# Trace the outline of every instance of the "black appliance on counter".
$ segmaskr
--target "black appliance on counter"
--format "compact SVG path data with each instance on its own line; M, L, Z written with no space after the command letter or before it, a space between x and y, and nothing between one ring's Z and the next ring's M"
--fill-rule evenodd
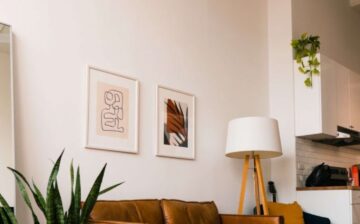
M335 167L327 165L323 163L314 168L313 170L306 180L306 187L325 186L347 186L349 180L348 171L346 168L340 167Z

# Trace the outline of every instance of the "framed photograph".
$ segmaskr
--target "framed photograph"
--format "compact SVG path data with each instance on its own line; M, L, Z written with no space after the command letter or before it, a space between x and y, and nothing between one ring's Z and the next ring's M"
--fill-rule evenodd
M86 144L86 148L107 150L134 153L138 153L138 93L139 85L138 81L132 78L128 77L91 66L88 66L88 92Z
M157 153L156 151L157 156L169 157L185 159L195 159L195 97L191 94L161 86L157 86Z

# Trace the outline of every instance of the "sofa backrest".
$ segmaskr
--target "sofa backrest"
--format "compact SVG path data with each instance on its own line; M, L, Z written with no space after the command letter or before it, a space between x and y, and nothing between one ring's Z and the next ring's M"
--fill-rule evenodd
M161 206L159 200L122 200L120 201L97 201L91 214L89 219L98 220L121 221L130 222L134 222L152 224L163 224L164 222Z
M216 206L214 202L188 202L177 200L165 200L165 199L161 201L161 206L163 211L165 222L167 224L220 224L221 222L219 214Z
M152 224L220 224L221 222L217 208L214 202L189 202L177 200L168 200L164 199L162 200L133 200L111 201L97 201L90 216L91 220L117 221Z

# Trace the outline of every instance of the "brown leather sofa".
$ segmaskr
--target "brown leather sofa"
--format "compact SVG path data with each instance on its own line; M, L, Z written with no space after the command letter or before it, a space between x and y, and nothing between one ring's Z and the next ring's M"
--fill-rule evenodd
M112 201L98 201L95 206L90 216L90 223L95 224L127 224L125 223L138 224L142 223L151 224L284 224L283 217L259 216L227 215L220 215L214 202L188 202L177 200L164 200L134 200Z

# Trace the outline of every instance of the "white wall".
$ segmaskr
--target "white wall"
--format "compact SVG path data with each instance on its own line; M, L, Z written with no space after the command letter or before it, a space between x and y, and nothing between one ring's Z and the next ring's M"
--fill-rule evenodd
M292 37L292 30L291 17L292 13L291 6L291 1L285 0L269 0L268 6L268 25L269 65L269 90L270 116L278 119L279 123L282 144L283 156L271 160L271 179L274 181L278 191L279 201L284 202L291 202L295 200L296 194L296 165L294 122L294 102L292 54L292 49L290 45Z
M13 167L14 165L13 135L12 110L11 82L9 44L3 43L0 42L0 109L0 179L2 183L0 186L0 191L2 195L6 198L9 204L13 206L15 203L15 181L12 175L8 170L7 167Z
M55 159L63 148L67 148L59 180L64 193L69 194L69 181L68 168L71 158L81 164L84 193L86 193L100 168L105 162L109 164L104 183L108 185L117 181L127 181L122 187L103 197L109 199L138 198L178 198L186 200L215 200L221 212L234 213L237 207L241 175L241 161L224 157L227 122L237 116L268 115L267 18L267 2L263 0L228 0L224 1L208 0L195 1L185 0L159 0L151 1L129 0L109 0L101 1L77 0L50 1L40 0L26 1L0 0L1 9L0 20L13 25L15 48L16 134L17 168L35 180L44 190L51 165L51 159ZM140 155L133 155L84 149L85 105L85 64L94 65L138 78L141 82L140 105ZM194 93L197 100L196 161L189 161L154 157L155 127L155 89L156 83ZM30 215L24 212L24 204L18 203L19 216L24 223L30 223ZM265 174L269 176L270 169L268 163L264 167ZM254 203L247 203L247 212Z
M302 33L307 32L310 34L319 35L321 44L321 53L322 53L339 62L345 66L355 71L360 72L360 40L360 11L356 10L350 6L350 2L347 0L342 1L336 0L292 0L293 16L293 37L298 38Z

